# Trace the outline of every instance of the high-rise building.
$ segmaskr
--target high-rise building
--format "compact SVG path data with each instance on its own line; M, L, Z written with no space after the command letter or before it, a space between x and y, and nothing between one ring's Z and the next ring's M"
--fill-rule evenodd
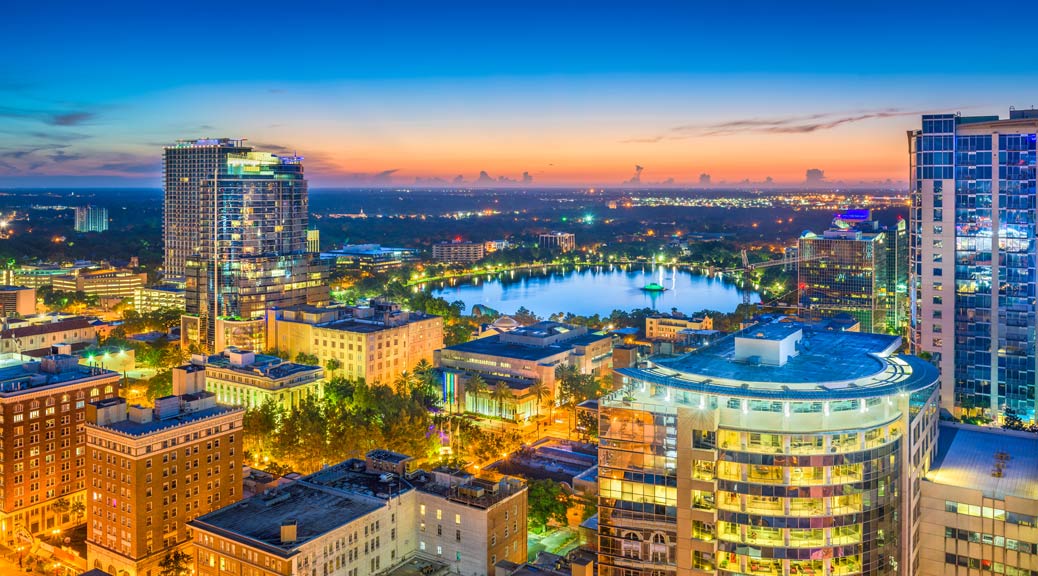
M51 354L37 360L20 354L5 354L0 354L0 432L3 464L0 468L0 536L5 544L33 539L25 535L50 534L54 530L80 523L82 514L73 511L85 504L87 471L86 440L82 429L87 402L115 398L121 376L117 372L79 365L77 357L67 354ZM55 505L64 500L64 507Z
M231 335L242 334L242 339L263 331L240 325L222 331L219 320L262 324L263 312L267 307L326 302L328 269L319 263L316 256L307 252L308 194L301 158L255 151L240 140L224 139L180 141L165 149L165 210L164 219L165 271L168 277L185 278L185 320L183 332L208 348L219 348L225 332ZM245 344L236 340L227 344Z
M86 442L88 449L87 564L113 575L142 576L158 574L161 561L172 551L191 546L191 535L185 524L195 517L234 503L241 498L242 423L244 410L217 404L215 395L205 391L204 367L190 365L173 370L173 395L157 399L154 408L127 405L126 399L116 397L94 402L87 406Z
M311 253L320 253L320 231L315 228L309 228L306 233L306 237L307 251Z
M575 236L573 233L557 232L541 233L538 238L538 243L541 248L550 249L556 249L565 252L576 250Z
M798 245L799 262L798 279L801 313L806 317L831 317L841 314L848 314L858 320L863 331L899 334L908 328L908 243L906 222L900 219L891 227L882 227L872 219L869 210L852 210L836 216L831 228L820 235L807 231L800 237Z
M978 415L996 419L1010 409L1026 421L1035 421L1038 379L1035 332L1038 246L1035 241L1036 210L1036 136L1038 132L1038 110L1011 110L1008 120L995 116L965 117L951 114L923 115L921 129L908 132L911 172L910 246L913 343L915 352L931 354L942 372L942 407L955 415Z
M909 574L917 557L912 534L918 513L919 481L929 467L938 429L938 373L934 366L916 357L899 355L900 336L819 330L792 321L754 325L686 355L650 362L647 366L620 368L624 387L600 399L599 500L599 573L603 576L658 576L731 574L772 575Z
M75 221L74 230L77 232L104 232L108 230L108 210L104 207L89 205L75 207Z

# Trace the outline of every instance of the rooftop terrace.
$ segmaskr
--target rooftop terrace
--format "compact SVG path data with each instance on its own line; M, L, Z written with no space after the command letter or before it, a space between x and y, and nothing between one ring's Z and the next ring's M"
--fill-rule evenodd
M671 359L659 359L650 368L624 368L617 371L626 376L657 384L711 393L766 398L811 399L829 399L870 397L923 388L936 382L939 374L933 365L916 357L895 354L901 343L900 337L867 333L816 330L809 325L787 322L752 326L687 354ZM780 341L787 338L792 354L780 365L761 363L753 356L737 358L736 350L739 339L746 341ZM797 339L795 333L802 329L802 339Z
M931 469L926 476L927 481L940 484L977 489L989 498L1004 499L1007 495L1023 498L1038 499L1038 435L1024 432L1013 432L972 426L941 423L937 451Z

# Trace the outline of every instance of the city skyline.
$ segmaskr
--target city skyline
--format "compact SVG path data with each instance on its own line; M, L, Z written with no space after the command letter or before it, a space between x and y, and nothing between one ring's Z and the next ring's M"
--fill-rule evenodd
M906 186L908 173L902 137L922 113L988 114L1032 106L1029 62L992 62L967 46L951 44L921 64L903 51L907 30L900 22L923 19L935 28L954 25L957 12L952 5L883 3L858 12L808 3L779 9L754 2L708 7L662 3L640 12L612 2L588 12L577 5L526 4L522 13L458 2L448 7L401 3L394 12L379 6L338 6L298 15L268 39L250 40L252 31L285 10L262 2L247 9L207 7L208 19L133 6L99 15L95 8L65 7L62 18L46 18L37 6L15 6L2 28L11 45L10 76L0 82L0 186L160 186L162 171L156 152L177 138L246 137L250 146L306 156L315 187L399 185L530 185L539 186L698 185L705 174L714 186L752 183L803 184L809 169L822 170L825 179L815 184ZM1004 48L1027 50L1023 38L1007 37ZM737 22L735 29L710 22Z

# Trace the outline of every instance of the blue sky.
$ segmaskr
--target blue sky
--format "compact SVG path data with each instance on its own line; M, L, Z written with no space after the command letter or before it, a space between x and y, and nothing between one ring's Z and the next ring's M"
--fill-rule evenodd
M644 166L643 181L691 182L709 172L715 182L773 179L794 184L808 168L823 168L832 180L850 183L901 179L906 171L904 133L926 111L1005 114L1009 106L1034 105L1036 61L1027 33L994 36L964 26L1007 16L1022 5L994 2L977 8L954 2L512 2L391 2L259 3L59 2L10 4L0 22L4 59L0 74L0 186L157 185L162 144L182 137L247 136L254 144L297 151L307 157L308 175L316 185L359 185L476 178L480 171L515 180L528 171L537 183L610 185L630 177L636 165Z

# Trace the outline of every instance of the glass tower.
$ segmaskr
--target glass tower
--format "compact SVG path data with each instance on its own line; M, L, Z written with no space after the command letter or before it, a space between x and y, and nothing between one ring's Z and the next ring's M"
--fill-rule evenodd
M931 354L942 369L942 409L963 417L1000 418L1010 409L1025 421L1035 421L1036 356L1035 341L1036 252L1035 241L1035 171L1038 110L1012 110L1007 120L994 116L970 117L948 114L922 116L922 129L908 132L911 167L910 259L914 350Z
M308 192L301 158L254 151L237 139L179 141L165 151L166 200L164 221L166 275L185 279L185 301L190 337L207 348L221 340L215 338L218 319L236 321L261 320L266 307L327 302L327 269L307 250Z

